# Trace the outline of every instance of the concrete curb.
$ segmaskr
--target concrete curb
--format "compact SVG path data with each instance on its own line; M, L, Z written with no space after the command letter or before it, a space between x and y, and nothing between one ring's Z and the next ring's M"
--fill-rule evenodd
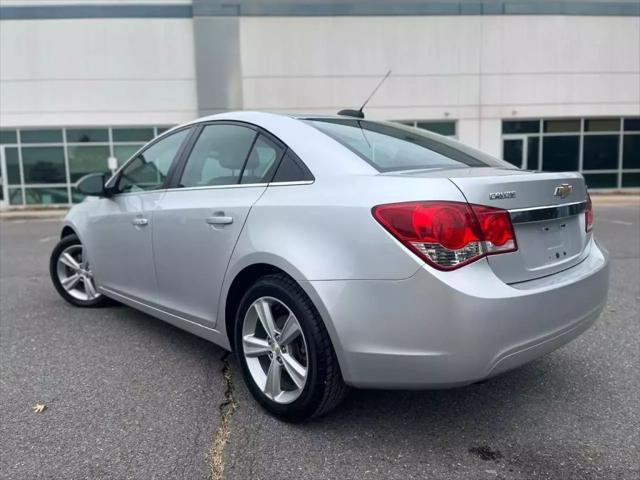
M50 210L20 210L4 211L0 212L0 221L34 220L41 220L45 219L50 220L62 220L68 212L68 209L54 209Z
M591 194L592 202L597 205L621 205L640 206L640 194Z

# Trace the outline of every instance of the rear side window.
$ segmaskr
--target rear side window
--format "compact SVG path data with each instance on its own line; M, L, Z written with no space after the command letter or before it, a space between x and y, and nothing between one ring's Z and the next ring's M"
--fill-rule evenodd
M191 152L187 161L179 183L179 187L193 187L226 185L237 184L257 133L252 129L236 125L206 125L201 132Z
M289 149L284 156L279 166L273 179L273 182L284 182L307 181L313 180L313 176L311 174L294 155Z
M273 176L280 160L284 152L284 149L260 133L254 144L243 171L241 182L243 184L264 183L268 183Z
M472 155L470 149L457 148L453 142L447 139L439 140L414 128L403 127L380 122L373 122L365 120L337 119L314 119L307 122L348 148L380 172L420 169L467 167L505 166L505 163L482 154Z

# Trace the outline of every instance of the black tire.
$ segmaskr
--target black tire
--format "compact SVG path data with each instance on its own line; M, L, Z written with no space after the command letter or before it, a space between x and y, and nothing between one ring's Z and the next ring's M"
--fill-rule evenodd
M283 274L274 274L262 277L249 288L240 302L235 319L234 345L245 383L252 394L262 407L272 414L285 421L296 422L323 415L336 407L346 396L348 389L343 380L337 358L327 331L321 318L314 305L299 285L291 278ZM243 322L247 311L254 301L264 296L273 297L285 304L297 318L306 341L308 370L306 383L299 397L291 403L285 404L277 403L266 396L256 384L247 366L243 350L242 335Z
M75 306L89 308L108 306L113 302L102 294L93 300L84 300L76 298L69 294L62 285L58 276L57 269L58 260L63 251L67 248L74 245L82 245L78 237L74 234L62 238L55 247L51 255L49 265L49 270L51 279L54 286L57 291L62 298L69 303Z

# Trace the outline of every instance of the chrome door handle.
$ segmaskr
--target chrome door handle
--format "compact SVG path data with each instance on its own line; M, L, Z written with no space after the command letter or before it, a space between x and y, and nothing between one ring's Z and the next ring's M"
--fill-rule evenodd
M205 222L211 225L225 225L232 224L234 219L230 216L215 216L207 217Z
M148 223L148 219L144 218L134 218L132 222L134 224L132 225L141 226L146 226Z

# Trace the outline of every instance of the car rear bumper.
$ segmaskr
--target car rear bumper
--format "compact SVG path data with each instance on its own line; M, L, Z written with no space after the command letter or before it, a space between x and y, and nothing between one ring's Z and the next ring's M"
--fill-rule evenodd
M306 282L306 288L326 320L346 382L356 387L390 388L443 388L472 383L522 365L569 342L589 327L599 316L606 302L609 274L607 254L592 241L589 254L581 263L569 269L544 278L511 285L505 284L492 271L488 263L483 260L451 272L440 272L425 266L409 279L399 281L363 280Z

